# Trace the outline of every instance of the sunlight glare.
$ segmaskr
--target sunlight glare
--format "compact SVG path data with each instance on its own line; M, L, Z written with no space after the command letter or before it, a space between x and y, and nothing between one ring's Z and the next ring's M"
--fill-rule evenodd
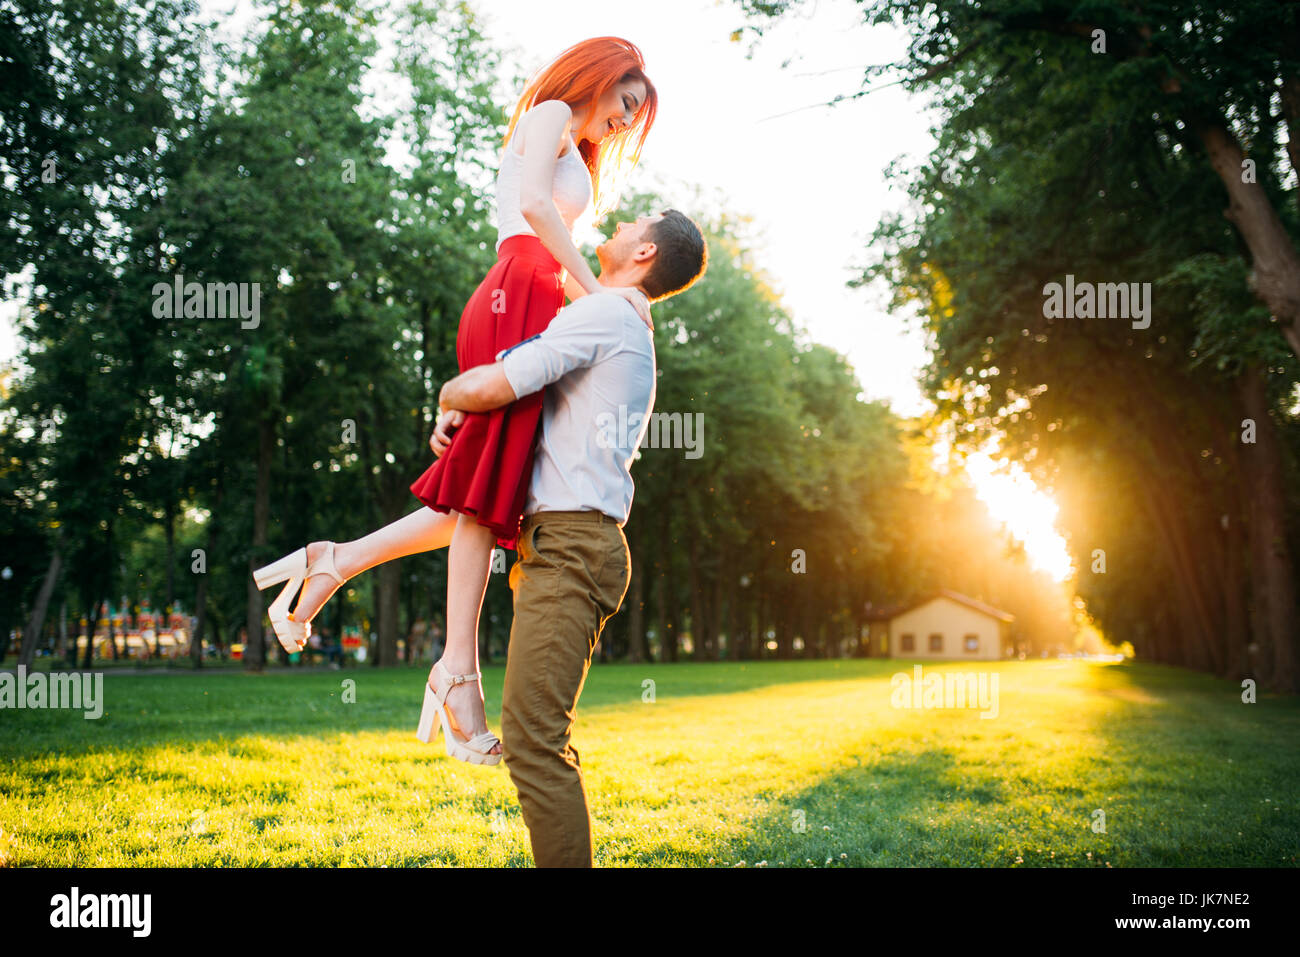
M1073 570L1066 543L1055 527L1058 506L1051 497L1038 489L1032 479L1018 463L1009 463L1005 459L995 462L989 454L981 452L969 456L966 461L966 469L979 499L984 502L997 520L1003 522L1024 547L1031 565L1050 574L1054 581L1061 582L1069 578Z

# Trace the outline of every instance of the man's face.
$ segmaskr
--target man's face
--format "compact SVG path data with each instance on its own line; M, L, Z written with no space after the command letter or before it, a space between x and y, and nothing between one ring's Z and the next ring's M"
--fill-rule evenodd
M650 242L648 233L653 224L663 219L663 213L642 216L631 222L625 221L619 222L612 237L595 250L603 271L620 269L631 264L633 255L644 243Z

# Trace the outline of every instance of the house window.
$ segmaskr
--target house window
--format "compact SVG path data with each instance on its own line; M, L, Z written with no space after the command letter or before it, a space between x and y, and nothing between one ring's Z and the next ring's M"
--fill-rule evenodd
M979 639L977 634L968 634L964 636L964 650L969 653L978 652Z
M904 653L915 651L915 635L910 633L904 633L901 637L900 651Z
M943 637L941 633L933 633L929 635L929 652L943 652Z

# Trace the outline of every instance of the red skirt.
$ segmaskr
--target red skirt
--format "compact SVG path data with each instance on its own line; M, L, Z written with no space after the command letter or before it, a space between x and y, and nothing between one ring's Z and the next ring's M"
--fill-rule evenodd
M479 524L492 530L503 547L514 548L532 471L535 444L542 410L543 389L492 412L468 414L443 456L410 486L412 493L427 506L441 512L454 511L475 516ZM505 239L498 253L498 260L466 304L458 327L457 355L460 371L495 362L498 353L544 330L564 305L563 268L536 236L518 235Z

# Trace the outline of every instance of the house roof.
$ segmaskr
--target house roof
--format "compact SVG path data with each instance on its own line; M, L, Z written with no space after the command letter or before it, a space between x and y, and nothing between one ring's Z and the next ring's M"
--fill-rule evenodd
M938 598L947 598L1001 621L1008 622L1015 621L1014 616L1005 611L961 593L950 589L940 589L917 601L906 605L897 604L869 610L866 615L867 620L876 621L888 621L906 612L922 606Z
M866 613L864 617L868 621L887 621L906 610L911 606L900 604L893 604L876 608L872 608L868 602Z

